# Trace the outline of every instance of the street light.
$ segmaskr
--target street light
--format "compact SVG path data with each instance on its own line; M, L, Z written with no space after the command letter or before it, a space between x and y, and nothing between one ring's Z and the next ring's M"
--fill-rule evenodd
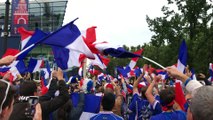
M8 33L8 29L9 15L9 10L10 4L9 0L7 0L5 3L6 7L5 12L4 27L4 34L3 47L3 52L5 53L7 49L7 43Z

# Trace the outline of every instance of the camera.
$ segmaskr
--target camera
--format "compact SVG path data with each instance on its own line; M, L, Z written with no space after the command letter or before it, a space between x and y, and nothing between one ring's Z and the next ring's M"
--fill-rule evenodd
M27 108L25 110L25 114L27 118L33 118L35 113L35 107L39 100L40 99L36 96L29 96L27 99L27 101L29 104Z

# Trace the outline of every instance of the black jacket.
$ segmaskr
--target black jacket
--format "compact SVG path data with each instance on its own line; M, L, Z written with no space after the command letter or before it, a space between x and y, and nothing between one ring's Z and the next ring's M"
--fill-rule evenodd
M68 113L66 113L66 117L65 120L79 120L80 117L84 109L85 101L85 97L84 93L80 93L79 96L79 101L76 107L75 108L72 104L72 101L71 100L67 101L70 102L66 104L69 105L70 105L70 109L69 111L65 110L63 111ZM54 112L53 116L53 120L57 120L58 116L58 112L61 111L59 110L64 108L59 108L58 110Z
M61 81L58 81L58 89L60 93L59 96L56 97L52 99L47 99L52 97L48 97L49 92L53 92L50 90L48 91L47 95L41 96L40 99L39 103L41 104L42 114L42 120L49 120L49 115L56 110L61 106L66 103L69 99L69 97L68 90L64 81L60 80ZM10 117L10 120L28 120L28 119L25 114L25 110L28 106L29 104L26 102L16 102L14 105L13 111ZM53 80L51 83L51 85L53 81L54 84L57 83L57 81ZM54 86L56 85L52 85ZM29 120L31 120L30 118Z

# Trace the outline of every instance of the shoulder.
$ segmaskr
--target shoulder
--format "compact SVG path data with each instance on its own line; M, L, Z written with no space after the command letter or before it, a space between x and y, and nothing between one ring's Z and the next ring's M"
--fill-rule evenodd
M185 112L181 110L178 110L174 112L177 113L180 117L181 115L186 116L186 112Z
M163 119L163 114L157 114L159 115L155 115L150 118L150 120L159 120Z

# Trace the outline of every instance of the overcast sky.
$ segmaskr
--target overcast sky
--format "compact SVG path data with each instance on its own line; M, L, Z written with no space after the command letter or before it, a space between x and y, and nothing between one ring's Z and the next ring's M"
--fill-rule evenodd
M64 24L69 22L77 17L80 17L75 23L79 28L80 30L84 30L89 27L93 26L97 26L96 33L98 41L107 41L113 44L118 45L136 46L140 44L147 43L149 42L153 33L149 30L148 25L146 21L146 14L152 18L162 16L161 7L166 4L167 4L167 0L68 0L68 4L65 15Z

